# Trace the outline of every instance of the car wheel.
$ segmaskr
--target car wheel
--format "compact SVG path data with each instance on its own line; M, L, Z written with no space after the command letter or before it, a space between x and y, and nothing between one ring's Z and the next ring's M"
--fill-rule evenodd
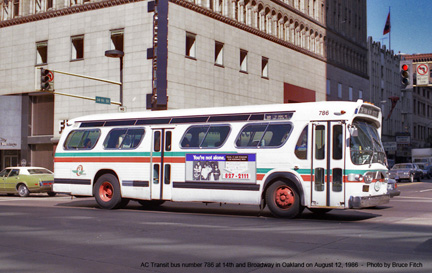
M22 184L20 185L19 185L18 189L18 193L20 197L28 197L30 193L26 185Z
M411 183L415 182L414 181L414 174L410 174L409 181Z
M56 195L56 192L48 192L48 194L47 192L48 196L53 197Z

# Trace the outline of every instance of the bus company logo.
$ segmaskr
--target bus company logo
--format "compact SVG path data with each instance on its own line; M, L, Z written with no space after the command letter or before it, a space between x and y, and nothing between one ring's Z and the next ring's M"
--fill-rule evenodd
M85 175L86 173L84 172L83 167L82 165L79 165L76 170L72 170L72 172L78 176Z

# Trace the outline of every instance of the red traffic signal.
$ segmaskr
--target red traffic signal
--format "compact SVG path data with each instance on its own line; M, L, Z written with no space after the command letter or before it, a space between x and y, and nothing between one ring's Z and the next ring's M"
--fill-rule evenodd
M50 82L53 82L54 78L54 75L52 71L45 69L41 68L41 75L40 82L41 90L49 90L50 88Z
M411 88L412 82L412 76L410 70L411 62L407 61L402 61L401 64L400 69L401 81L402 87L407 88Z

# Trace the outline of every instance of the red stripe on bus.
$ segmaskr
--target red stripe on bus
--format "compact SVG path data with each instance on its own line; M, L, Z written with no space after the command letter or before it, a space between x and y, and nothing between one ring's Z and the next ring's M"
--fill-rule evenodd
M150 161L150 157L80 157L62 158L58 157L53 160L56 162L91 162L95 163L100 162L122 162L135 163L149 163ZM183 157L165 157L164 160L165 163L185 163L185 158ZM153 157L153 162L158 163L162 162L161 161L160 157L155 157L154 159Z
M85 157L74 157L72 158L55 158L54 161L57 162L79 162L77 163L84 162L96 162L94 163L101 162L130 162L149 163L151 158L147 157L91 157L93 158Z

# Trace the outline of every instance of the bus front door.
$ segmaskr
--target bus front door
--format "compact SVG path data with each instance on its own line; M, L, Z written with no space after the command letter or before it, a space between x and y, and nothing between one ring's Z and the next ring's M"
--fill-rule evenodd
M151 157L151 177L150 181L151 199L162 200L171 200L171 191L172 187L171 182L171 164L167 158L171 155L172 139L172 131L168 129L154 129L153 132L152 148Z
M343 208L345 205L345 189L343 181L345 170L346 124L342 121L329 121L325 122L315 122L311 128L312 132L311 167L311 207L324 208Z

